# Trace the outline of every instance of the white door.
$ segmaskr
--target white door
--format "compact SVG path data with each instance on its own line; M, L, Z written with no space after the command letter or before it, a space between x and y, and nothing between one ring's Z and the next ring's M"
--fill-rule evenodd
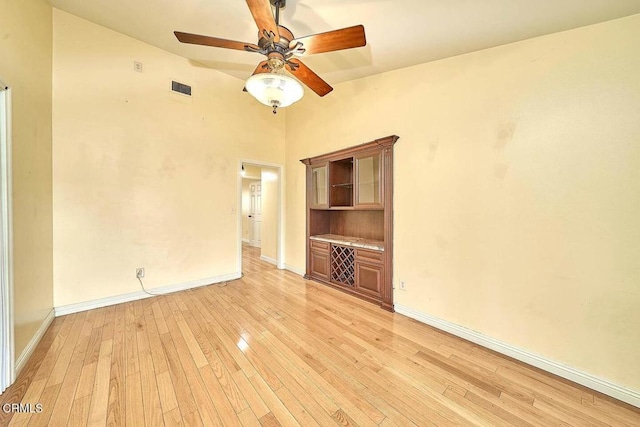
M13 329L12 284L12 273L11 268L12 264L11 225L11 176L10 167L11 163L10 120L10 93L8 88L0 81L0 224L0 394L14 381L14 352Z
M249 231L249 245L256 247L261 247L261 230L262 214L261 183L257 182L250 184L250 207L249 220L250 224Z

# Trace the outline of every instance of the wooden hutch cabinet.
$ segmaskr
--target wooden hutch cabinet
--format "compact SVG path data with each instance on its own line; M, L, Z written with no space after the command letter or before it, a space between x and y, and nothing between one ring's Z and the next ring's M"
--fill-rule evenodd
M392 232L393 216L393 146L399 137L391 136L316 157L301 160L307 167L307 261L305 278L315 280L380 305L385 309L393 311L392 272L393 237Z

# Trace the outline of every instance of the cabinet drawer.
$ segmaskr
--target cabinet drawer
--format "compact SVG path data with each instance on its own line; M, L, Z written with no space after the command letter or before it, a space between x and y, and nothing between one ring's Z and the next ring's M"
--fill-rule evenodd
M363 249L356 249L356 259L372 262L383 262L384 257L384 253L380 251L369 250Z
M326 242L318 241L314 240L310 240L310 245L311 249L315 249L320 250L329 251L330 243Z

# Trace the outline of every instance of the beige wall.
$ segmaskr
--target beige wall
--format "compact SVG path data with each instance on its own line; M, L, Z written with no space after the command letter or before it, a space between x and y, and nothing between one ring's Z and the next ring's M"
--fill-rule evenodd
M640 14L631 17L400 70L338 85L324 100L310 95L287 110L286 264L304 270L304 169L300 159L393 134L401 136L395 148L395 283L405 280L408 290L393 293L396 303L468 328L538 355L640 391L640 333L640 262L640 54Z
M267 257L271 260L277 260L278 236L279 187L280 185L278 169L274 168L264 167L261 169L262 197L262 211L261 244L261 256Z
M192 282L237 272L238 235L237 207L238 159L248 157L265 162L282 163L284 159L284 114L275 115L241 90L243 82L58 10L54 10L54 71L53 75L54 137L53 169L54 175L54 305L59 306L139 291L140 287L135 277L136 266L146 268L145 285L149 288ZM189 98L170 92L172 78L193 86L193 97ZM142 61L144 73L134 72L133 61Z
M52 10L45 0L0 1L0 79L12 88L12 123L13 139L12 143L13 191L14 287L15 354L19 357L46 317L51 311L53 304L52 265L52 180L51 161L52 103L51 98L52 48Z

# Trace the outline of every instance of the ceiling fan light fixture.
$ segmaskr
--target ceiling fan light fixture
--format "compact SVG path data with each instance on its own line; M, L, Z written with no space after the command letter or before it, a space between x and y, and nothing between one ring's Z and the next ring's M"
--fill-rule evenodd
M262 104L272 107L275 115L277 108L283 108L291 105L301 99L304 93L302 85L295 79L284 74L269 72L271 73L263 73L255 74L248 78L245 86L248 92Z

